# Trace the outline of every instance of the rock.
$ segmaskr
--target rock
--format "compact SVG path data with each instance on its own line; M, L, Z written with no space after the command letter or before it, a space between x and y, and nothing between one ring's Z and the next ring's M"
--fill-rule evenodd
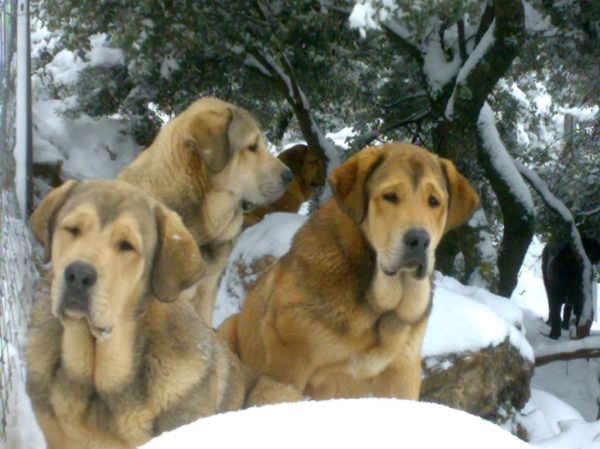
M532 361L525 358L515 346L507 338L499 345L487 347L475 352L470 351L439 356L430 356L423 359L423 369L421 395L421 400L445 405L468 412L501 424L514 417L515 413L523 408L530 397L530 381L533 375L534 365Z

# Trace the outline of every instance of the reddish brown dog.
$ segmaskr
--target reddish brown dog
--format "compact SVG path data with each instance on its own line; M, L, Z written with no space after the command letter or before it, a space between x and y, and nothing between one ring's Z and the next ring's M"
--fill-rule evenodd
M315 188L320 187L325 185L326 177L326 166L305 144L298 144L282 152L278 157L293 173L293 178L282 196L267 206L260 207L244 214L244 228L249 227L261 221L268 214L278 212L284 212L297 213L303 203L309 200L313 195Z
M408 144L390 144L362 150L333 172L330 177L334 197L309 219L294 237L290 251L266 271L246 298L241 311L224 322L219 331L234 351L249 365L281 381L291 383L306 394L317 399L372 396L419 399L421 378L421 347L432 305L432 279L436 247L446 232L466 221L478 207L480 197L449 160L442 159L422 148Z

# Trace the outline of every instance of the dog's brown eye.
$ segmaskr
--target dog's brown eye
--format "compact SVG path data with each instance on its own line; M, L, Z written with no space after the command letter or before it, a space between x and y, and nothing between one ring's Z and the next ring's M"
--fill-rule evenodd
M253 144L248 147L248 150L252 152L256 152L258 148L257 144Z
M134 249L132 245L128 242L124 240L119 242L119 250L122 251L133 251Z
M430 206L434 208L440 206L440 203L438 199L434 196L430 196L428 201Z
M390 193L386 193L382 196L384 200L393 204L397 204L398 202L398 198L396 194L392 192Z
M77 227L65 227L64 229L75 237L77 237L81 232L79 228Z

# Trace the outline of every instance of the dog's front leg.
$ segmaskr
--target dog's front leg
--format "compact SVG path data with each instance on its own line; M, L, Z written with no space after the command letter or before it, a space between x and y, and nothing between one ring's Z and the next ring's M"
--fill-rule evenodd
M404 358L396 361L382 372L375 380L372 393L374 397L383 398L387 397L390 398L413 400L417 401L419 399L421 382L421 360L419 356L412 358Z

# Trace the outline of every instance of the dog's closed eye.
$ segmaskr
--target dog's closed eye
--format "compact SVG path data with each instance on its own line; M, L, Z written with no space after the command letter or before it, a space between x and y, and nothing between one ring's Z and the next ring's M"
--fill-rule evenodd
M118 245L119 249L119 251L125 252L128 251L135 251L135 248L129 242L125 240L121 240Z
M80 235L81 233L81 231L79 227L73 226L65 226L63 229L69 233L74 237L76 237Z
M398 196L393 192L388 192L390 193L386 193L382 196L384 200L393 204L397 204L398 202Z

